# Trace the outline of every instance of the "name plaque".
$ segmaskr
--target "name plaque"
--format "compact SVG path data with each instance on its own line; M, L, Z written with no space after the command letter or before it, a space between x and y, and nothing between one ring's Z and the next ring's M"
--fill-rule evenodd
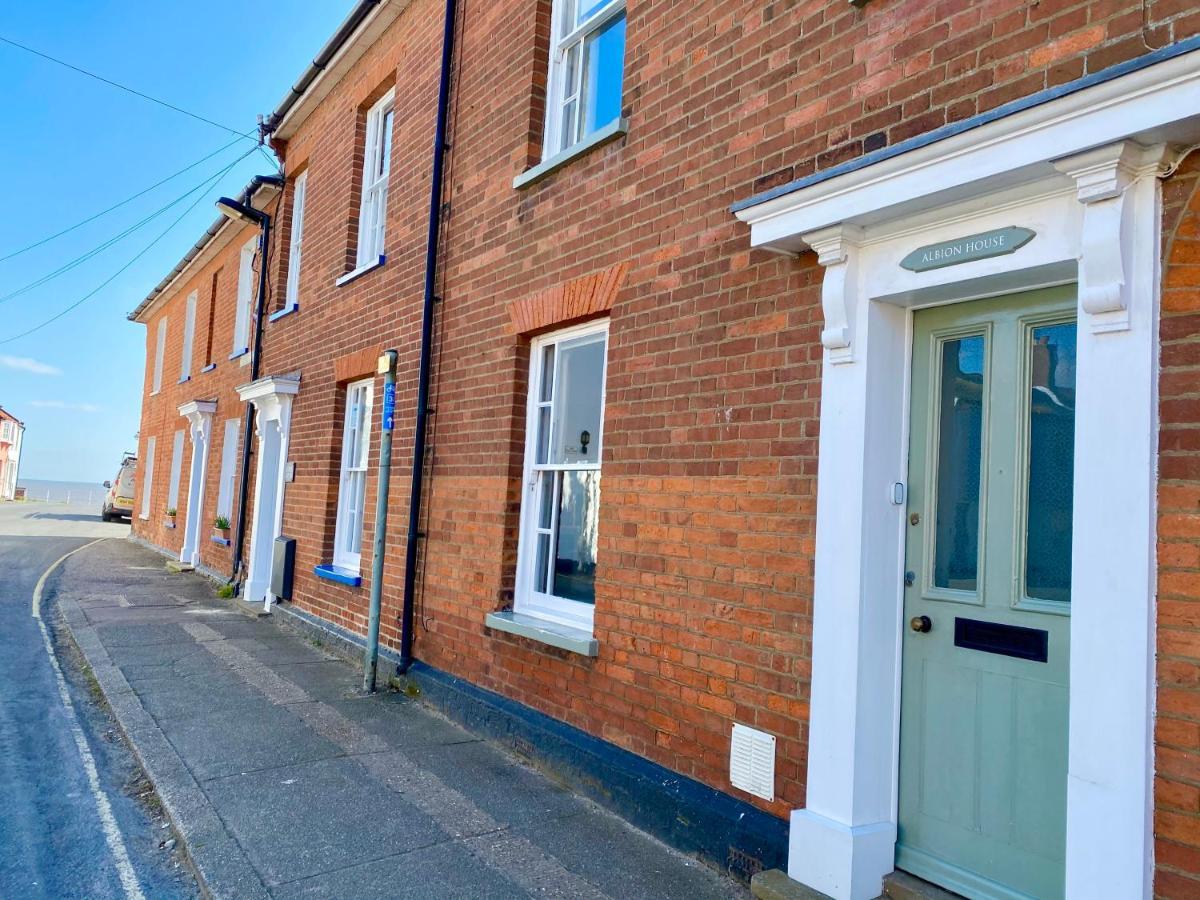
M900 264L904 268L914 272L924 272L944 267L1013 253L1034 238L1036 233L1026 228L1013 226L919 247L904 257Z

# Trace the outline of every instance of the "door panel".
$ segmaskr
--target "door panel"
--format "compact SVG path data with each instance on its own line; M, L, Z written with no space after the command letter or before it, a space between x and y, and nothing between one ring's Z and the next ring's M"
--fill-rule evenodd
M1069 641L1071 504L1074 419L1074 287L1060 288L918 311L914 316L913 370L906 567L913 577L905 591L897 865L971 897L1062 897L1065 828ZM976 620L985 639L956 638L956 619Z

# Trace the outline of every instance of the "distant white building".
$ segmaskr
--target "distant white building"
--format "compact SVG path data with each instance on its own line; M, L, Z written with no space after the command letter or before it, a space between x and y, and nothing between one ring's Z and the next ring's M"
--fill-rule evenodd
M15 496L23 440L24 424L0 406L0 501L6 500L11 501Z

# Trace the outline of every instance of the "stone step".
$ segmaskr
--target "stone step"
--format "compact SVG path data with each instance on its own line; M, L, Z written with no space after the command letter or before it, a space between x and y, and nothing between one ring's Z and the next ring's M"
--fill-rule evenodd
M756 874L751 880L751 893L758 900L831 900L827 895L792 880L783 870L773 869ZM895 871L884 878L884 888L880 900L963 900L960 896L902 871Z

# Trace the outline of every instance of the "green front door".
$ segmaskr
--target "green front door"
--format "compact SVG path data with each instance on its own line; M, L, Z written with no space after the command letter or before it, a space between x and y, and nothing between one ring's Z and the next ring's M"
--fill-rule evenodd
M914 317L900 746L898 867L973 898L1014 897L1063 897L1066 795L1075 369L1074 286L921 310Z

